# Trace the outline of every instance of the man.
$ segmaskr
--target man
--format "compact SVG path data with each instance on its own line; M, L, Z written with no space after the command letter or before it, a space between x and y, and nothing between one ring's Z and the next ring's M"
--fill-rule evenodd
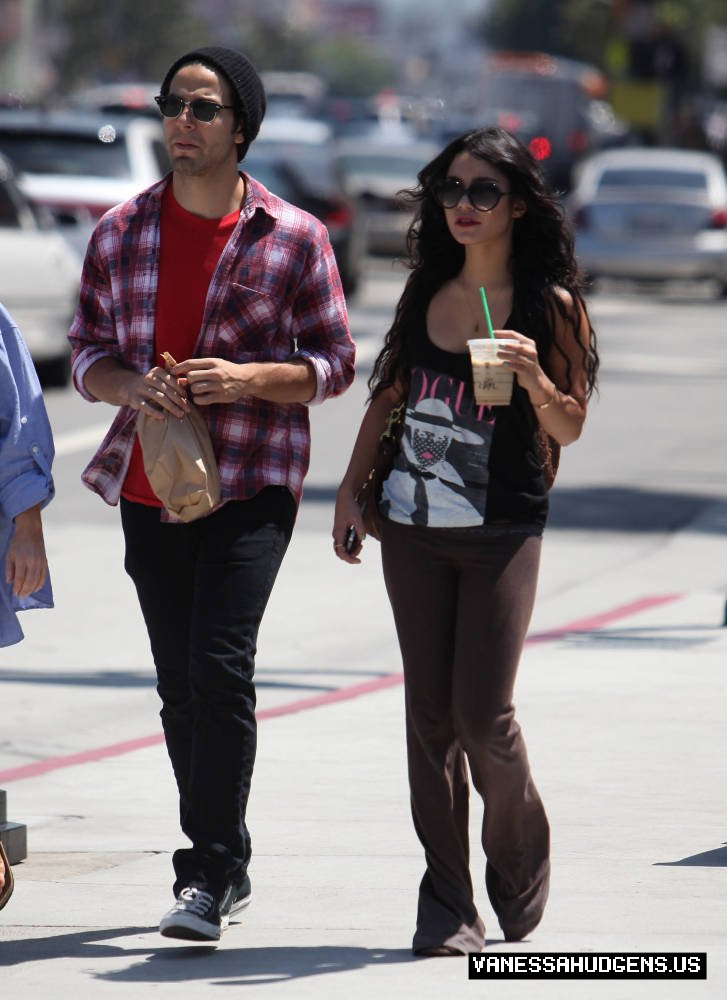
M82 396L121 407L106 438L83 475L85 483L111 505L119 501L126 546L125 567L136 587L157 671L164 734L179 791L181 827L193 846L174 853L176 903L159 924L162 935L216 941L234 913L249 902L251 844L245 821L256 743L254 660L259 623L293 528L309 458L308 406L344 391L352 381L354 354L340 281L325 228L310 216L274 196L237 166L256 136L266 108L259 74L242 54L214 46L185 54L168 69L158 99L172 171L167 178L106 214L93 233L86 256L78 308L70 334L74 383ZM180 418L193 400L206 417L219 467L223 503L206 517L182 525L163 510L149 486L135 432L136 411ZM158 362L164 350L179 362L169 372Z

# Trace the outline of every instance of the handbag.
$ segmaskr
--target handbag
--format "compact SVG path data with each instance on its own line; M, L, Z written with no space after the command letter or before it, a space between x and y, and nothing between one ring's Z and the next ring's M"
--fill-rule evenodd
M379 439L373 464L366 478L356 494L355 498L360 508L366 534L380 541L381 535L381 519L378 506L384 481L388 477L399 449L401 437L403 432L406 402L402 401L389 412L386 426Z
M183 522L191 522L210 513L220 503L221 497L219 474L211 439L205 420L195 405L190 403L189 411L180 419L165 412L162 420L153 418L140 409L136 422L136 431L141 447L145 472L154 493L162 503L166 511ZM168 368L176 364L172 358L165 354L165 361Z
M542 426L538 425L536 442L546 488L548 492L553 486L559 466L561 447L557 441L545 432Z

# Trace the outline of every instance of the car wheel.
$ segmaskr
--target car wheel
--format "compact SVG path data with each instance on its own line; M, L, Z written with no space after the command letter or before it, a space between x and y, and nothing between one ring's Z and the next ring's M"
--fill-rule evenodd
M61 388L65 387L69 384L71 371L70 366L70 359L68 355L62 355L64 356L36 363L35 367L40 383L43 388Z
M358 287L360 278L359 274L351 271L347 268L339 271L344 293L347 296L354 294Z

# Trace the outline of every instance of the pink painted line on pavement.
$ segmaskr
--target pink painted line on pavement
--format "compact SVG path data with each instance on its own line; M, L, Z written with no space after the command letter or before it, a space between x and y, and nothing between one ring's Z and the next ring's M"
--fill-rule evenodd
M554 641L573 633L594 631L614 622L622 619L659 606L671 603L682 598L684 594L666 594L649 596L630 602L599 614L574 621L560 628L527 635L526 644L550 641Z
M60 769L99 761L163 743L164 737L162 732L67 755L54 757L0 771L0 785L7 782L35 777ZM555 641L570 634L594 631L614 622L675 601L681 598L683 594L650 595L592 616L580 619L559 628L529 635L526 640L527 644ZM284 716L361 697L402 683L403 673L394 673L332 691L261 710L257 714L258 721Z

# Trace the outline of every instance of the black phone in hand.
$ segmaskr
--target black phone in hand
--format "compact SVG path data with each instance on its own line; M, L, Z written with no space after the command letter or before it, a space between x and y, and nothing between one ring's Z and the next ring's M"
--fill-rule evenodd
M350 525L346 531L343 544L344 550L347 554L351 554L357 552L360 546L358 533L353 525Z

